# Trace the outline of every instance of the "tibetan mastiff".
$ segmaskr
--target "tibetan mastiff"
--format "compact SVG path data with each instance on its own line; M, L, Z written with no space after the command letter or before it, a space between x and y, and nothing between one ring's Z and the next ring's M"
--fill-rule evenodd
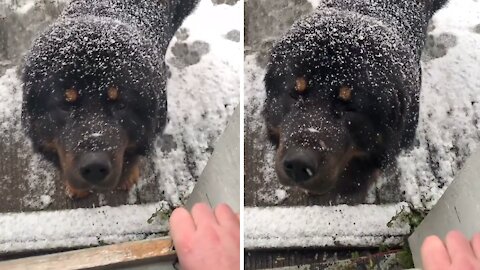
M141 1L131 0L72 0L57 21L36 39L27 55L23 76L23 92L22 121L35 149L57 165L61 170L61 176L66 185L67 194L72 197L83 197L92 191L105 191L119 187L128 189L135 184L140 175L139 158L151 149L155 137L163 131L167 120L167 103L165 90L167 74L164 58L169 42L183 21L192 12L198 0Z
M315 194L339 194L345 197L366 193L370 185L386 166L391 165L401 150L410 146L414 140L419 114L419 97L421 86L421 72L420 59L425 40L428 23L434 12L444 5L444 0L399 1L395 0L323 0L313 13L297 21L285 35L277 41L271 52L265 79L266 95L264 114L270 139L277 147L275 168L281 184L299 187Z

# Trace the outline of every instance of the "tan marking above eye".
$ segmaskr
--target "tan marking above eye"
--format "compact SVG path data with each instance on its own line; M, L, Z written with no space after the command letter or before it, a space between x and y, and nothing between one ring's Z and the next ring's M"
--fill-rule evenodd
M119 95L119 92L118 87L114 86L110 86L107 91L107 95L109 100L113 100L113 101L118 99Z
M338 98L344 101L350 101L352 97L352 88L351 88L347 86L341 86L339 90Z
M77 90L72 87L65 91L65 100L70 103L71 103L75 102L78 98L79 94Z
M304 77L298 77L296 80L296 84L295 89L297 92L302 93L306 91L308 86L307 81Z

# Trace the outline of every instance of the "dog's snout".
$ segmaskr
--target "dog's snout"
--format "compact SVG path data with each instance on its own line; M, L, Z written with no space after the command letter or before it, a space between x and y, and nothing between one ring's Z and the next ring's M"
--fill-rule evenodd
M292 152L287 153L283 161L283 167L287 176L297 183L308 181L310 179L317 173L316 158L315 154L312 152L307 150L298 151Z
M85 154L81 157L80 162L80 174L84 180L92 184L97 184L105 180L110 173L112 169L112 165L110 160L107 154L102 152L100 153L91 153Z

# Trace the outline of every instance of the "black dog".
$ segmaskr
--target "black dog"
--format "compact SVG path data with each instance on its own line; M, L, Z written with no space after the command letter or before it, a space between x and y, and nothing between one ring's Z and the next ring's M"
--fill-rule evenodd
M295 185L317 194L333 193L342 195L365 194L370 184L384 168L392 164L399 152L412 144L417 126L421 80L420 58L424 43L428 22L434 12L444 4L443 0L400 1L396 0L324 0L313 13L296 22L289 32L276 43L272 51L265 79L267 97L264 112L270 138L277 146L276 171L282 184Z
M93 190L108 190L118 186L128 189L139 179L139 157L148 152L156 136L162 132L166 124L167 114L165 53L170 40L185 18L196 6L197 0L142 1L130 0L73 0L54 24L34 41L33 47L27 56L23 79L24 84L22 120L35 148L60 167L69 195L73 197L83 197Z

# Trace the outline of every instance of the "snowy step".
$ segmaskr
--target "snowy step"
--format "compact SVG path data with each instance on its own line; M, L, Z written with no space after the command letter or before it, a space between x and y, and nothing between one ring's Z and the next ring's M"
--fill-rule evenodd
M272 248L311 247L373 247L381 245L397 245L403 242L403 237L410 233L410 226L406 223L390 221L401 212L409 211L408 205L404 203L387 205L367 205L349 206L345 205L333 206L280 207L254 208L245 208L245 249Z
M22 213L9 213L0 215L0 254L39 250L44 250L74 248L100 245L106 243L114 243L145 239L148 235L157 234L165 234L169 231L167 221L156 219L151 224L147 221L159 208L159 204L147 204L145 205L129 205L117 207L111 207L107 206L98 208L55 211L49 211Z

